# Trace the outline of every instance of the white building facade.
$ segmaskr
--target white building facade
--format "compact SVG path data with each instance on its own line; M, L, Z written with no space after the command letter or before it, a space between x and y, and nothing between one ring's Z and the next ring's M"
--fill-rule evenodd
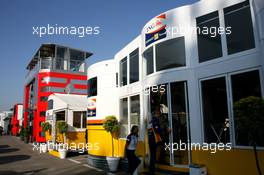
M194 4L181 7L164 12L150 20L143 28L140 35L116 54L113 61L113 67L110 74L106 70L99 75L111 76L112 81L97 80L98 93L94 96L99 99L112 99L114 103L108 103L111 110L102 107L107 103L99 103L98 99L96 114L87 120L103 119L106 115L117 115L121 123L120 139L124 138L129 132L132 125L140 125L140 140L147 145L147 126L156 107L159 106L163 117L163 121L171 131L166 134L165 139L171 150L174 143L194 143L201 144L222 143L232 147L232 151L227 154L222 151L218 153L186 150L182 151L174 151L166 150L163 165L179 168L188 168L192 164L204 164L208 169L209 174L253 174L257 171L253 160L249 161L251 146L244 131L236 127L236 116L234 116L233 107L234 103L240 99L250 96L264 97L264 58L264 0L254 0L246 1L240 0L203 0ZM263 155L264 139L264 131L259 131L257 138L257 143L260 155ZM97 63L88 68L88 79L93 78L97 76L94 70L98 69L96 65L102 65ZM114 88L107 93L112 97L99 93L102 83ZM147 160L148 149L145 145L145 155ZM264 161L262 156L260 161ZM209 158L213 155L214 159Z

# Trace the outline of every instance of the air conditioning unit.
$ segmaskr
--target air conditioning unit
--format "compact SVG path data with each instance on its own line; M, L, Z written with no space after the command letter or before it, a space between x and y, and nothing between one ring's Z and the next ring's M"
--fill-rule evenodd
M205 166L195 165L190 165L190 175L207 175L207 170Z

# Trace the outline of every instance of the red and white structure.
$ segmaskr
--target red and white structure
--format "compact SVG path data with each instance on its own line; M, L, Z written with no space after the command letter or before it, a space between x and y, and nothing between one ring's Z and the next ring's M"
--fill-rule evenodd
M53 93L75 94L86 95L87 93L87 82L86 67L85 60L92 55L92 53L54 44L42 44L41 46L28 64L27 68L29 71L27 75L24 90L24 128L29 127L32 134L32 141L41 142L45 142L44 134L41 129L41 122L44 122L46 119L46 111L48 108L48 96Z
M23 104L17 103L19 104L15 104L13 108L13 115L11 119L11 133L13 136L17 136L18 135L20 131L20 127L22 126L23 122Z

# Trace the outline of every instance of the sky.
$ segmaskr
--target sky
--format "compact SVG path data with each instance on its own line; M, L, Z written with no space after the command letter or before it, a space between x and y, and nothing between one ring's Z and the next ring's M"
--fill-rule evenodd
M34 54L42 43L55 43L91 52L94 54L87 60L88 66L102 60L113 58L116 53L140 34L143 27L150 19L163 12L180 6L196 2L199 0L133 0L131 1L125 0L47 0L43 1L39 0L1 0L0 3L0 64L0 111L9 110L16 103L23 103L23 93L25 77L27 72L26 67ZM75 35L46 35L41 37L33 33L33 28L49 25L54 26L74 26L79 27L84 26L99 27L100 34L96 35L87 35L81 38Z

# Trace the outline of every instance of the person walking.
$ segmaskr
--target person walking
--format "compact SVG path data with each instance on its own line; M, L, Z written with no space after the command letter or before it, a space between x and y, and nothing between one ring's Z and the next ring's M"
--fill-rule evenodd
M130 175L134 174L135 171L139 165L140 165L141 161L135 154L135 152L138 142L138 133L139 131L138 126L134 125L135 126L132 126L130 134L127 136L126 140L126 144L125 146L126 150L126 154L128 161L129 169L129 173Z
M151 120L148 124L148 138L150 154L149 172L149 173L154 175L155 173L155 172L156 154L158 145L162 142L160 134L161 132L160 122L159 120L161 115L160 108L161 107L157 106L156 105L154 113Z

